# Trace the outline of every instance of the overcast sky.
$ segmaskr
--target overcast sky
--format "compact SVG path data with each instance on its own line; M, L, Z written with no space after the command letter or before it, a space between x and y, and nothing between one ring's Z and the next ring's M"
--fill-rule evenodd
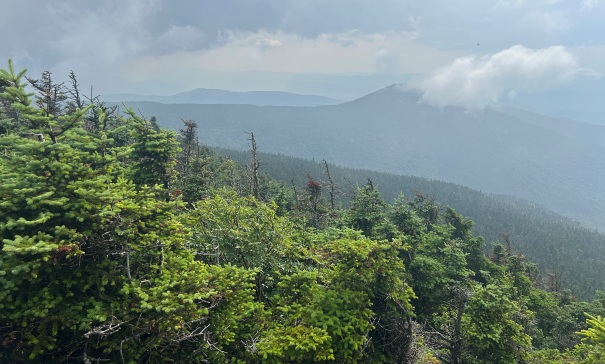
M338 96L336 81L366 83L372 88L377 83L407 79L424 93L423 100L438 105L452 104L477 107L522 93L556 89L600 78L605 72L605 5L599 0L458 0L436 1L376 0L101 0L1 0L0 8L0 48L3 58L12 58L18 68L27 68L31 77L46 69L62 80L73 69L84 86L93 85L98 93L134 92L152 94L170 94L199 87L220 88L235 90L263 90L278 89Z

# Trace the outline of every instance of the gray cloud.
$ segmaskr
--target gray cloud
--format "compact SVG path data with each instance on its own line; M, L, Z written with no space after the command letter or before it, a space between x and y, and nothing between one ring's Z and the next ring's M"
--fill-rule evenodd
M605 33L593 31L601 27L605 9L598 0L502 0L495 2L480 0L421 2L409 0L223 0L217 1L181 0L116 0L94 1L62 0L5 0L0 2L0 47L5 58L13 58L18 67L28 67L33 74L48 69L62 76L72 69L81 77L84 84L91 82L111 84L165 77L174 80L169 66L156 63L172 61L186 67L179 72L210 70L226 60L211 60L213 53L244 58L240 61L227 59L228 66L221 69L232 71L241 65L244 69L281 70L296 68L296 72L310 73L337 69L332 63L344 59L343 72L375 72L394 75L409 71L424 72L427 66L438 66L462 54L480 55L493 54L518 43L536 49L560 43L569 49L576 47L591 47L597 50L605 43ZM296 58L295 67L283 67L289 56ZM316 54L304 54L294 49L297 44ZM355 47L372 52L368 55L352 52ZM241 41L251 41L248 55L242 54L246 47ZM308 57L314 62L297 62ZM399 40L388 34L402 34ZM353 62L360 66L347 66ZM591 58L598 61L600 55Z
M392 0L369 1L363 0L325 0L312 2L292 0L261 0L255 1L231 0L211 1L183 0L131 0L127 1L111 0L99 2L64 0L53 0L42 2L35 0L5 0L0 5L0 28L3 34L11 35L0 40L0 45L7 57L42 61L49 67L68 59L91 60L100 57L109 61L141 54L164 54L186 50L200 50L222 46L232 38L228 34L235 32L257 32L261 31L290 33L307 38L313 38L325 33L339 33L357 29L360 34L386 30L395 31L409 28L407 20L409 8L403 2Z
M409 0L322 0L310 1L288 0L259 0L255 1L235 0L208 1L188 0L137 0L125 1L111 0L99 2L64 0L4 0L0 6L0 26L10 37L0 40L0 45L13 56L18 53L29 53L36 58L43 57L51 62L61 58L70 47L56 48L56 39L63 38L59 45L70 43L74 48L83 47L74 42L98 43L100 48L106 44L117 43L120 49L111 49L115 53L121 51L151 54L163 54L175 51L202 49L224 45L229 38L224 36L224 32L285 32L308 38L314 38L322 34L334 34L356 31L360 34L371 34L386 31L414 31L420 34L417 41L443 49L464 49L477 43L492 51L518 43L530 44L536 47L543 47L553 43L553 39L547 34L528 32L528 24L538 25L544 30L568 30L572 33L584 24L574 21L578 12L597 21L598 17L580 9L601 9L597 0L584 0L581 5L570 0L564 1L540 0L533 1L515 0L502 0L495 4L479 0L423 3ZM592 38L605 38L593 32ZM511 37L522 37L511 42ZM565 44L564 39L555 42Z

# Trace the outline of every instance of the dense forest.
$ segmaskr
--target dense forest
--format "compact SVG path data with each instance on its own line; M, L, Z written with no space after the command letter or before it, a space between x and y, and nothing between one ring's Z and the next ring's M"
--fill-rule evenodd
M263 176L254 134L249 133L251 164L238 163L197 143L197 123L186 119L178 133L160 129L154 117L148 120L129 108L124 114L92 97L83 97L73 73L66 83L56 83L48 71L35 80L15 70L11 62L0 73L0 233L0 362L285 363L602 363L605 359L605 294L597 291L591 301L580 301L567 291L544 286L535 265L505 241L487 246L485 238L473 234L473 221L423 193L402 195L387 203L372 178L355 186L345 204L338 196L339 185L327 163L325 179L308 174L303 181L291 185ZM26 84L35 90L28 95Z
M274 179L292 187L305 185L307 173L327 186L326 166L337 188L336 201L340 207L348 207L357 187L369 178L380 191L385 201L393 204L402 192L406 196L423 195L453 209L474 222L473 233L485 237L489 249L491 242L500 242L516 253L521 253L537 264L545 287L557 283L553 290L568 289L575 295L585 299L592 298L596 290L605 290L605 282L601 277L605 277L605 234L581 225L577 222L529 202L507 196L488 194L457 184L412 176L405 176L366 170L352 169L330 164L326 161L316 162L282 155L259 153L262 172ZM218 152L242 164L250 163L250 153L236 150L217 149ZM325 198L329 197L328 191L324 189Z

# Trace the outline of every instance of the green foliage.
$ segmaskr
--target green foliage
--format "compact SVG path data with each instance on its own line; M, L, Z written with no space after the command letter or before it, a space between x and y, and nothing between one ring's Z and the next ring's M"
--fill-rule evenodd
M315 246L323 264L315 271L299 271L281 279L271 301L274 306L274 327L266 332L258 346L265 359L277 362L289 360L296 362L311 362L329 359L344 363L364 361L368 362L375 358L390 354L385 350L384 343L371 341L375 338L384 337L372 323L373 319L390 313L402 319L411 314L412 307L410 303L413 293L403 280L404 267L398 257L398 245L394 243L380 244L349 231L335 232L335 237ZM310 334L303 339L299 337L302 332ZM380 309L371 309L380 305Z
M605 362L605 351L602 346L598 345L580 344L574 347L570 352L574 360L579 363L584 364L597 364Z
M257 273L257 295L259 299L265 299L267 292L271 290L276 283L277 275L293 270L293 263L288 259L289 255L296 254L291 242L292 226L287 219L277 216L275 206L262 203L250 196L246 197L238 197L234 190L218 190L209 198L197 202L183 217L186 224L192 227L193 233L187 244L188 248L193 251L200 260L210 264L224 265L231 264L248 269L255 269Z
M383 239L393 239L396 234L396 227L385 218L388 214L388 205L383 200L379 191L374 187L372 182L369 179L365 186L357 189L351 203L351 207L346 212L344 219L346 225L363 232L365 236L372 238Z
M273 327L264 332L258 345L259 352L263 359L269 362L281 363L285 361L294 362L317 362L335 359L331 336L328 332L328 325L314 326L317 322L316 317L325 318L319 306L323 304L324 290L318 283L318 276L317 272L300 271L285 277L278 283L276 292L272 299L277 317Z
M422 220L410 207L403 194L400 194L394 202L388 217L391 222L396 228L399 231L409 236L417 236L422 230Z
M488 245L500 239L503 233L508 235L514 250L521 251L526 258L537 264L541 275L555 274L560 278L559 289L569 289L576 296L582 299L592 299L595 290L605 290L605 280L600 279L605 273L605 235L597 230L587 228L570 219L546 210L540 206L523 200L497 195L488 194L457 184L406 175L398 175L368 170L354 169L331 165L329 169L335 181L340 187L344 205L348 206L356 191L358 185L363 185L369 177L379 189L385 201L390 202L396 201L401 193L413 198L419 192L425 200L437 200L441 205L450 207L466 218L474 221L473 236L483 236ZM289 185L304 186L307 173L320 176L323 172L323 165L314 161L274 154L260 154L264 163L261 169L272 177ZM241 162L249 160L247 153L223 149L222 153ZM410 229L405 233L409 235L414 229Z
M248 337L262 307L254 301L254 272L228 265L223 267L211 266L193 261L192 256L181 254L167 254L161 268L161 273L151 276L149 280L141 281L124 286L121 291L123 298L130 306L124 319L128 328L136 329L138 333L134 336L126 330L122 330L109 340L101 343L104 350L115 352L128 350L128 358L145 358L149 361L164 362L197 362L207 360L214 362L225 362L241 352L238 343ZM129 324L136 320L136 326Z
M134 147L118 145L111 137L122 130L98 130L92 134L77 124L45 133L54 133L52 138L43 140L9 134L0 136L0 180L0 233L2 237L0 261L0 313L3 361L59 361L63 360L156 361L227 361L226 350L247 335L259 307L254 301L254 272L232 266L212 267L196 261L183 244L190 232L176 218L175 213L183 208L182 203L164 198L166 187L166 172L157 179L145 179L145 172L169 170L177 151L165 133L141 133L141 120L131 117L122 121L135 129ZM27 98L14 98L12 106L48 122L37 126L54 128L56 119L44 118L27 104ZM10 95L24 95L22 85ZM66 115L65 120L73 120L74 115ZM130 178L139 178L137 186Z
M258 346L264 362L271 363L281 363L286 362L297 363L320 362L334 360L334 355L330 346L330 336L324 329L315 327L308 327L302 325L268 330L266 338L260 342Z
M22 353L32 358L65 346L64 340L74 331L85 333L107 320L114 320L118 314L112 297L117 297L123 285L149 278L165 260L163 250L179 249L184 238L183 227L174 220L171 212L179 205L156 200L154 188L138 189L120 175L121 168L115 168L117 150L103 154L100 147L107 142L107 138L95 138L75 129L66 133L56 142L40 142L13 136L2 137L0 143L8 152L2 160L1 170L3 183L0 187L2 218L0 225L3 254L1 260L3 286L7 287L0 298L3 309L2 318L22 327L13 327L11 332ZM79 346L72 342L68 346Z
M235 188L235 180L240 178L241 171L239 171L235 163L227 158L221 156L204 146L200 146L197 140L197 123L191 120L183 121L185 125L185 129L181 129L178 138L181 150L178 154L177 163L178 178L176 184L177 192L182 194L183 200L189 203L195 202L209 196L212 189L229 186Z
M561 364L578 363L580 362L578 358L574 358L573 354L567 353L562 353L555 349L542 349L533 351L528 357L527 362L531 364Z
M139 186L150 186L159 185L163 187L166 198L176 177L176 165L177 143L175 134L164 130L156 131L150 122L137 116L133 110L129 109L126 114L130 117L132 129L132 150L129 155L129 159L132 160L131 174L130 177L135 184Z
M588 329L582 330L578 333L582 336L594 344L598 345L605 349L605 320L600 316L596 317L586 313L587 320L586 321L589 327Z
M35 109L29 106L30 102L29 97L33 95L25 92L25 83L21 82L27 70L23 70L17 73L11 59L8 62L8 70L0 69L0 104L2 107L2 120L0 126L0 134L4 134L17 132L24 127L22 124L24 121L20 114L24 111L28 111L24 115L35 113Z
M463 326L469 351L469 361L476 363L515 363L525 358L526 352L530 347L531 339L524 331L523 322L525 313L523 307L511 298L513 287L509 285L502 287L491 284L476 287L463 317Z

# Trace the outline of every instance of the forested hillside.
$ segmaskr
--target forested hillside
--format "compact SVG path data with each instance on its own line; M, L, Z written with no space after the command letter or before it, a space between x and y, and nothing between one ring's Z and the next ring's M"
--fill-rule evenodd
M200 141L208 145L244 150L247 145L241 141L244 132L254 130L264 151L311 159L326 160L343 166L425 177L452 182L484 191L523 198L597 228L605 227L605 171L605 127L545 117L508 108L488 109L472 112L456 107L435 107L420 102L421 95L394 84L357 100L338 105L311 107L261 107L249 105L167 105L148 102L128 103L148 117L155 114L160 125L177 131L181 118L196 120L200 126Z
M605 358L605 296L599 291L593 300L583 303L564 291L540 289L534 264L502 244L494 244L486 255L484 238L472 234L473 221L421 194L387 203L372 180L356 186L346 207L336 204L336 184L321 184L318 176L307 176L303 185L291 188L261 175L255 136L248 135L253 150L251 167L246 167L197 144L197 122L187 119L175 134L129 110L122 114L95 99L82 98L74 75L67 85L54 82L49 72L27 80L37 92L29 96L25 90L25 71L17 73L10 62L7 70L0 70L0 250L0 362L281 363L601 363Z
M280 155L260 153L261 165L260 171L288 186L304 186L308 173L327 187L326 164L337 189L336 202L346 208L355 193L356 187L365 184L368 179L372 181L387 202L393 203L401 193L411 199L418 193L443 205L451 207L464 216L474 221L473 233L485 237L489 246L494 242L500 242L508 246L515 254L522 254L537 263L545 285L551 284L550 280L555 278L560 289L569 289L574 294L584 298L591 298L596 290L605 290L605 242L605 235L593 229L587 228L568 218L549 211L535 204L506 196L488 194L457 184L423 178L347 168L324 162L316 162ZM219 152L243 164L250 163L250 152L220 149ZM328 190L324 188L324 196L328 198Z

